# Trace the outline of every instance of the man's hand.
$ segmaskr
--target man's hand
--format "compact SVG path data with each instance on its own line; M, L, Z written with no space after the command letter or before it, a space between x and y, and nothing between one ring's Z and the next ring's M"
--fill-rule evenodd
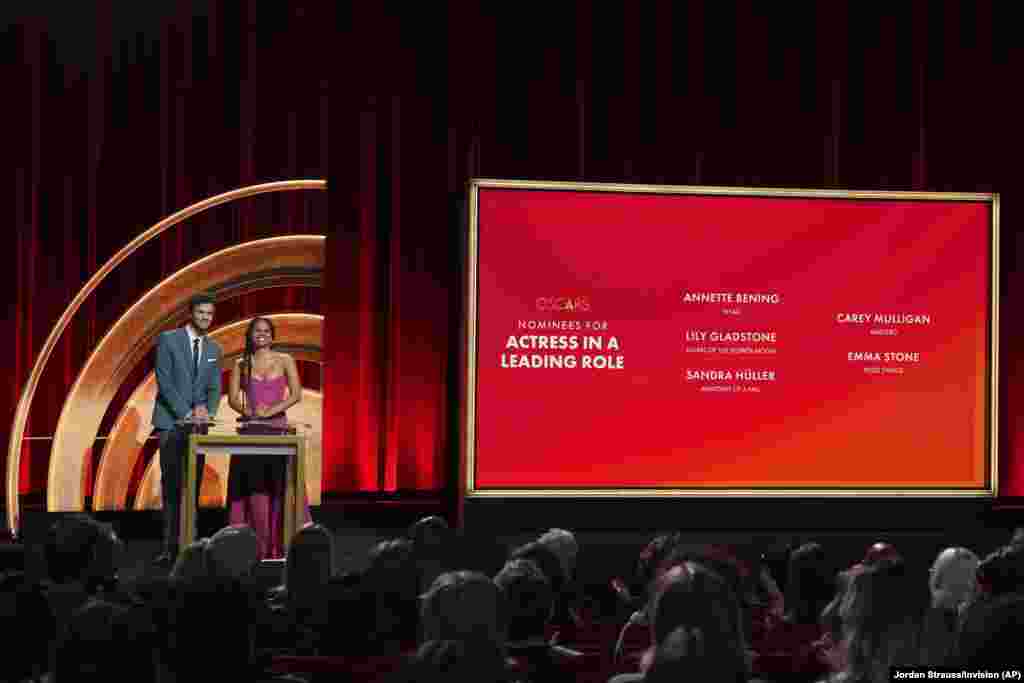
M207 408L203 405L200 405L193 408L192 414L193 418L197 420L208 421L210 418Z

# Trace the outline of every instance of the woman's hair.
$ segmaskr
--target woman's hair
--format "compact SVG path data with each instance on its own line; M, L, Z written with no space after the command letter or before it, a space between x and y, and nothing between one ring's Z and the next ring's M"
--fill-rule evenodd
M1024 587L1024 546L1018 545L1009 545L1001 548L988 555L982 560L977 569L977 583L991 596L997 596L1009 593L1020 593Z
M750 605L753 593L749 590L750 582L749 571L726 549L710 546L697 549L688 549L683 546L676 546L661 563L662 577L665 571L687 563L695 563L708 570L724 584L726 593L735 606L735 616L732 621L739 640L745 649L749 639L749 619L744 609ZM659 581L657 573L655 581Z
M967 668L989 668L1019 664L1021 660L1020 649L1020 629L1024 619L1024 597L1018 593L1008 593L971 605L962 627L957 635L952 665Z
M729 552L723 548L712 546L707 546L696 549L678 545L667 554L663 560L660 568L661 572L687 562L696 562L713 571L718 577L724 581L739 603L743 604L743 599L747 591L746 586L749 570Z
M486 575L473 571L445 572L436 579L422 599L420 613L423 631L423 640L459 640L484 641L504 647L506 612L503 593Z
M835 578L835 586L834 595L831 600L823 609L819 617L819 622L835 643L841 642L843 637L843 623L840 614L840 608L856 574L863 570L864 565L858 564L845 570L838 572Z
M701 563L687 560L669 569L656 580L648 612L650 619L651 634L655 645L661 642L678 627L699 628L707 637L723 639L740 652L744 652L746 648L746 639L738 600L735 593L716 571Z
M272 339L276 338L276 330L274 324L269 318L263 317L256 317L251 320L246 329L244 350L242 360L240 365L241 376L242 399L244 403L246 393L245 390L250 386L255 350L253 343L253 332L256 326L260 321L264 322L269 326Z
M325 588L333 573L333 539L328 529L318 524L310 524L299 530L293 538L287 554L284 577L288 605L291 610L304 613L319 607L325 607Z
M817 622L823 610L833 597L834 588L824 549L818 543L807 543L794 550L790 555L787 573L787 583L785 591L785 604L787 608L787 618L795 623L812 624Z
M648 543L641 552L635 565L633 581L634 587L640 591L645 598L649 597L652 583L656 577L662 564L680 543L680 537L678 533L665 533L657 536Z
M700 636L692 643L704 655L710 655L718 664L721 680L744 681L750 677L750 664L746 654L746 638L738 599L727 583L711 568L698 562L686 560L670 568L659 576L653 584L652 595L647 611L650 617L650 630L656 659L658 648L664 647L671 635L681 628L691 636Z
M156 681L157 659L157 643L155 631L146 611L91 598L71 614L55 645L51 680L55 683L78 681L85 683L110 681L127 671L131 672L132 679L144 683Z
M928 605L928 591L923 581L910 576L902 560L884 559L865 567L854 576L839 609L843 625L846 660L846 676L852 680L887 681L891 666L916 666L927 662L922 662L922 624Z
M862 564L873 564L885 560L889 560L900 559L900 554L892 544L880 541L871 545L867 550L864 558Z
M374 640L395 643L408 643L416 641L418 635L420 574L412 541L405 538L380 541L369 551L369 565L362 577L364 599L371 601L374 624Z

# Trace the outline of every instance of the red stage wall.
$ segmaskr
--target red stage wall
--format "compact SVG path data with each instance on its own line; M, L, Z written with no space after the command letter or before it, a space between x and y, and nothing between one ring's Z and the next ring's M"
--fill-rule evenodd
M62 339L33 410L31 435L46 435L55 423L61 400L97 339L130 303L166 274L222 246L271 233L328 230L328 288L321 304L298 294L293 305L327 314L325 492L441 487L452 481L456 346L461 309L460 206L469 177L493 177L747 186L994 191L1003 197L1003 311L1018 308L1017 235L1021 105L1000 95L1024 68L1008 8L993 4L904 3L865 12L854 2L764 8L744 3L569 3L550 7L542 20L514 5L411 5L254 2L128 9L102 1L52 9L11 9L0 27L0 72L7 98L1 191L9 211L10 248L0 253L0 283L10 295L0 348L11 361L10 384L0 397L0 424L8 425L35 356L66 303L100 264L148 225L202 198L256 182L302 177L329 177L329 214L297 197L212 213L194 229L162 241L119 270ZM1015 316L1003 317L1002 447L1008 458L1023 457L1024 357ZM33 452L24 462L22 491L39 493L45 485L47 456ZM1024 492L1024 482L1013 469L1002 476L1006 492Z

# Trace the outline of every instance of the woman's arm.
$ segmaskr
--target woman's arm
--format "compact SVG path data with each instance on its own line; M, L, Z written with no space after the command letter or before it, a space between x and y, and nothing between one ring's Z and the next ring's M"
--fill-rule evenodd
M260 417L269 417L285 411L292 406L301 401L302 391L296 363L294 359L291 355L282 353L284 368L288 383L289 393L285 399L264 409L263 413Z
M252 415L252 406L243 406L241 399L240 385L241 365L242 361L240 358L235 364L230 375L228 399L230 407L240 414L247 415Z

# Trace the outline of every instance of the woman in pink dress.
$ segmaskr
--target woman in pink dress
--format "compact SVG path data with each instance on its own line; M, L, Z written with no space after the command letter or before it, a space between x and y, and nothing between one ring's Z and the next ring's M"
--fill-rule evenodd
M268 318L256 317L247 327L245 352L233 368L230 381L229 404L244 417L261 421L258 430L262 433L282 433L287 427L286 410L300 401L302 392L295 360L289 354L273 351L272 346L275 333L273 324ZM257 534L259 559L282 557L283 506L285 478L284 461L278 456L240 455L232 458L229 471L228 490L229 523L233 525L242 524L251 526ZM308 507L301 523L310 522Z

